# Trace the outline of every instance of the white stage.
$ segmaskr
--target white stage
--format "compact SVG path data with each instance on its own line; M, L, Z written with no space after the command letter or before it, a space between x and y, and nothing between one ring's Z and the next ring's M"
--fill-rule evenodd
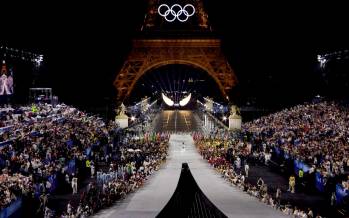
M187 162L192 173L199 186L206 196L225 214L229 217L249 218L256 217L285 217L282 213L260 202L255 198L250 196L226 182L205 160L203 160L193 144L193 140L190 135L172 135L170 139L170 147L169 156L166 163L159 171L152 175L143 187L135 192L129 195L123 200L117 203L112 207L102 211L95 215L95 217L112 218L110 217L137 218L153 218L158 214L170 199L177 185L181 170L182 163ZM183 149L183 141L185 144L185 149Z

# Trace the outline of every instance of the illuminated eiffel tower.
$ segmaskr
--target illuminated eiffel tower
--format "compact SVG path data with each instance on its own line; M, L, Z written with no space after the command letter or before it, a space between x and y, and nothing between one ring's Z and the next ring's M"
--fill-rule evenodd
M129 97L139 78L147 72L165 65L174 64L181 64L190 66L201 69L208 73L217 84L224 98L228 100L230 92L237 82L235 74L228 62L221 49L221 40L214 36L214 33L209 22L207 13L205 12L202 0L149 0L147 11L143 24L140 31L139 37L133 40L133 46L128 56L121 69L115 78L114 85L117 90L117 100L122 103Z

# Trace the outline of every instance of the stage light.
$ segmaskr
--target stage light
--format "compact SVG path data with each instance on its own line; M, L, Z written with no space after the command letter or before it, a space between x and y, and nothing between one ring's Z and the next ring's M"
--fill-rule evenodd
M136 118L133 116L131 116L131 121L135 121Z
M164 102L169 106L173 106L174 104L174 103L171 99L164 95L166 94L162 93L162 97Z
M190 94L179 102L180 106L182 106L182 107L188 104L191 98L191 92Z
M43 61L43 55L38 55L34 60L37 66L41 66L41 64Z
M318 62L320 63L320 67L323 68L324 68L328 60L327 61L326 56L322 55L318 55L317 58Z
M225 117L224 115L222 119L224 120L222 121L224 121L228 120L227 119L226 115Z

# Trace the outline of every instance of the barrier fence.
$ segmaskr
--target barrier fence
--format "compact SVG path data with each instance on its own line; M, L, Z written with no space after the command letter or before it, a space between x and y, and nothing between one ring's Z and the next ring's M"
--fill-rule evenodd
M17 200L12 203L7 207L0 211L0 218L6 218L10 217L16 213L22 206L22 198L18 198Z

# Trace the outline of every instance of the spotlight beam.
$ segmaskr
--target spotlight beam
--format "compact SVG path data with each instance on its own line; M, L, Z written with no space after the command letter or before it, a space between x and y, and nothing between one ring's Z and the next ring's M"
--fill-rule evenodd
M163 93L162 94L162 98L165 103L169 106L173 106L174 104L174 102Z
M182 106L182 107L187 105L190 101L191 97L191 92L190 94L179 102L180 106Z

